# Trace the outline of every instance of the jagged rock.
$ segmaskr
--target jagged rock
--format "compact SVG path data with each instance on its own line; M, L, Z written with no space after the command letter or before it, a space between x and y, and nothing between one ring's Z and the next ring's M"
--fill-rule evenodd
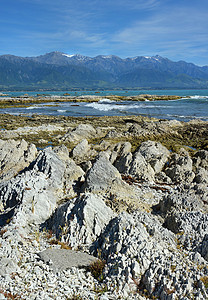
M117 138L121 136L121 134L114 129L112 130L110 130L105 136L105 138Z
M116 145L119 145L119 148L117 152L116 152L117 154L113 162L112 163L116 162L115 163L115 167L120 171L118 172L125 174L129 168L130 162L132 161L131 144L132 143L126 142L122 144L120 143Z
M198 151L194 154L193 159L193 164L196 168L201 167L207 170L208 170L208 151L204 150L199 150L201 151Z
M49 218L51 214L56 207L59 197L62 197L62 193L65 165L52 150L51 148L47 148L41 152L37 158L31 165L30 170L28 170L7 182L0 184L0 197L1 205L3 208L3 213L7 213L8 210L12 211L15 215L16 221L21 225L26 225L29 223L39 224Z
M153 169L149 163L147 163L145 159L140 152L136 152L134 155L129 167L128 173L132 176L140 180L150 181L154 181L154 177L155 173Z
M187 151L185 155L186 156L181 156L178 154L174 153L171 157L169 164L165 171L166 175L170 177L171 178L173 182L179 183L184 182L184 183L188 183L192 182L195 176L194 172L192 170L192 160L188 154Z
M109 145L108 149L105 149L107 150L102 152L105 152L107 154L108 158L113 165L115 163L118 167L120 163L120 158L122 161L122 157L130 153L131 149L131 143L127 142L123 143L118 142L115 146ZM115 162L116 160L116 164Z
M171 177L168 177L164 172L160 172L155 175L155 180L158 182L165 183L169 184L173 182L172 181L170 178Z
M74 249L80 246L84 245L86 246L92 243L101 233L105 227L113 217L114 215L113 211L109 208L101 198L93 194L85 194L82 198L82 195L73 201L70 201L58 208L52 219L52 230L56 233L57 237L61 238L66 242Z
M208 234L205 234L204 238L203 238L200 251L203 258L207 261L208 261Z
M0 180L7 180L11 178L30 164L35 158L37 154L37 150L34 144L27 145L29 144L24 140L17 141L13 140L0 140Z
M194 181L195 182L199 184L208 184L208 169L206 170L205 168L199 167L198 167L195 172L195 176Z
M136 136L137 135L146 135L150 132L148 130L143 128L138 124L131 124L128 129L128 133L129 133Z
M76 186L77 184L85 173L82 168L75 163L74 160L69 157L69 152L66 146L62 145L63 146L58 146L53 148L54 153L56 153L60 159L64 162L65 166L64 179L63 186L64 184L64 197L68 196L73 197L71 196L76 196Z
M156 207L157 210L161 213L167 215L167 214L171 214L175 211L176 212L182 212L198 210L203 210L203 202L198 200L195 196L195 194L192 194L188 191L181 191L175 190L170 193L169 194L164 196L163 198Z
M144 210L149 209L149 204L144 203L140 200L141 192L136 189L125 182L121 178L121 176L117 169L110 163L109 158L110 153L102 152L92 167L87 173L85 182L83 186L83 191L87 191L102 195L103 196L108 199L108 203L113 210L118 211L122 211L128 209L138 209Z
M165 225L168 229L176 233L178 233L177 238L181 245L185 248L190 251L196 251L203 254L201 255L207 259L207 246L208 224L208 214L201 213L200 211L190 212L180 213L176 212L168 217L166 220Z
M75 128L66 133L61 140L75 142L75 141L79 141L83 139L84 138L91 137L95 137L96 133L96 131L93 126L92 126L88 124L80 124Z
M57 154L50 148L47 148L41 152L35 161L31 164L30 169L7 182L0 184L0 201L2 213L2 219L4 215L8 217L8 212L10 217L12 217L14 213L16 222L22 225L25 225L29 223L39 224L48 219L57 206L58 201L69 194L68 189L72 188L73 180L76 179L84 173L81 168L77 166L71 159L67 158L67 164L59 158Z
M141 277L151 266L152 261L157 257L161 257L162 261L161 268L167 269L167 266L164 266L164 259L168 260L171 253L167 249L167 244L171 248L175 248L176 246L174 239L174 234L163 228L156 218L146 213L136 212L130 215L124 212L119 215L120 216L114 218L109 224L104 231L91 247L91 252L96 254L98 248L100 249L101 257L106 260L107 264L105 268L105 274L106 278L111 278L111 282L115 282L115 286L119 284L121 290L127 282L130 292L132 285L136 289L135 282L140 282ZM168 264L170 269L171 260ZM162 252L165 247L166 251Z
M119 155L122 156L126 155L131 152L131 150L132 146L130 142L124 142L124 144L123 142L119 151Z
M52 263L52 267L56 272L66 270L73 267L79 267L77 268L83 267L87 267L92 263L97 261L97 258L94 257L88 254L83 252L63 249L48 249L38 253L38 254L42 260L46 263Z
M90 148L87 140L85 139L83 139L80 143L76 145L74 149L72 151L72 157L79 158L81 158L85 156L88 152Z
M88 172L86 176L85 187L87 191L99 192L103 192L111 185L113 181L117 178L121 179L121 176L117 169L112 165L105 155L103 155L99 157L98 158L92 167Z
M149 141L144 142L140 145L139 150L139 151L145 159L151 166L154 169L155 173L159 173L162 170L170 155L170 153L167 148L162 145L161 143L152 141L149 140Z
M124 174L128 174L129 169L132 161L133 156L131 152L126 154L125 154L120 157L115 163L115 167L117 168L120 173Z

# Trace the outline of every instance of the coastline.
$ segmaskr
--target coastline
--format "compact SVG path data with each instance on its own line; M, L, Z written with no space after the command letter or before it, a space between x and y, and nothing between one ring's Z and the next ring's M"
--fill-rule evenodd
M9 96L5 97L0 97L0 108L8 107L14 107L12 106L17 105L20 107L24 107L30 105L28 104L48 103L53 101L58 103L61 102L88 102L90 103L99 101L106 98L106 96L96 95L71 96L67 95L59 96L39 96L33 97L26 95L22 96L10 97ZM108 95L108 99L114 101L144 101L173 100L178 100L183 98L180 96L172 95L154 95L140 94L142 95L134 96L124 96L112 95Z

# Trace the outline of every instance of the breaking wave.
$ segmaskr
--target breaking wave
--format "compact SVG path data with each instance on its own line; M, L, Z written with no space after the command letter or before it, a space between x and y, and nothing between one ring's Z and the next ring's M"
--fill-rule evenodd
M86 104L86 107L90 107L94 109L102 111L119 110L126 110L134 108L135 108L139 107L135 105L116 104L104 104L97 102L99 103L92 103Z

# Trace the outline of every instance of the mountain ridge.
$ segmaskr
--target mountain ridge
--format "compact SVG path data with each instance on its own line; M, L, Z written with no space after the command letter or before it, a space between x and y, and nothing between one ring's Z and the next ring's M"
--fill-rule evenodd
M208 66L198 66L192 63L188 63L184 61L179 61L175 62L158 55L152 56L140 56L123 58L113 55L98 55L94 57L85 56L80 54L68 54L61 52L56 51L33 57L22 57L9 54L0 56L0 89L13 89L17 88L42 89L68 89L73 88L82 89L106 89L153 88L208 88Z

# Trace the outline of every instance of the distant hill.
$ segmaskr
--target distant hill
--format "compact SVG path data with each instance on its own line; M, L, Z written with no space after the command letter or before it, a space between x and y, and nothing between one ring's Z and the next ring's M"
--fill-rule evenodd
M208 66L201 67L184 61L175 62L157 55L152 57L139 56L125 59L112 55L107 56L101 55L92 58L78 54L74 55L70 55L59 52L53 52L35 57L21 57L10 55L4 55L0 56L0 90L15 89L29 89L33 90L48 89L58 90L71 89L107 89L154 88L208 88Z

